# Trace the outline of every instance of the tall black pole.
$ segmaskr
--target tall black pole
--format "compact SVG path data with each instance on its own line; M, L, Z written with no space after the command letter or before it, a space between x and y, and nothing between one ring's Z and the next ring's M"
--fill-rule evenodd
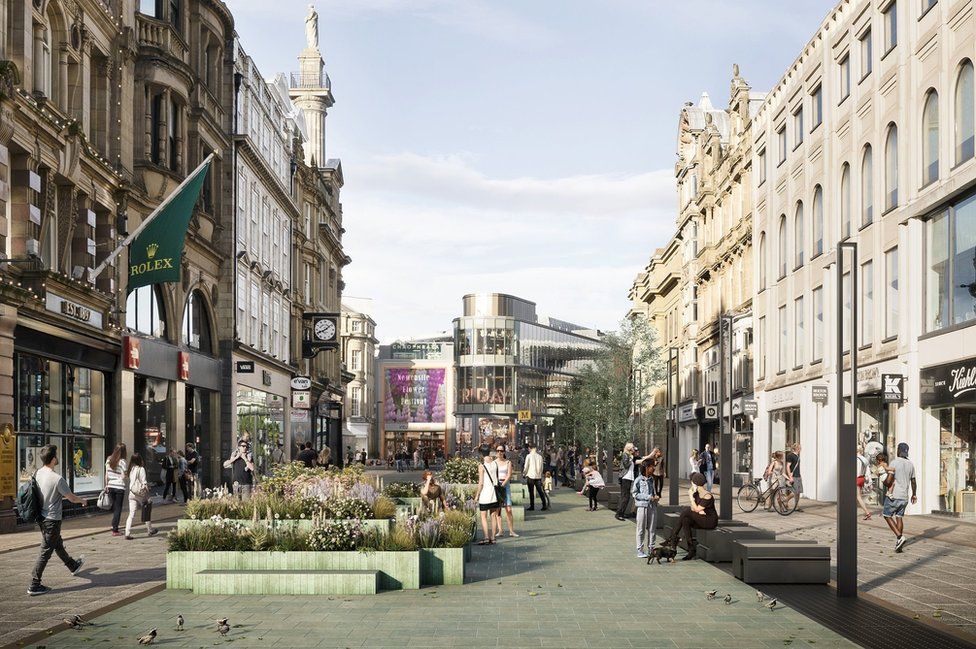
M856 458L857 374L858 270L858 251L856 242L842 242L838 244L836 283L837 288L836 395L837 431L837 592L839 597L857 597L857 538L856 481L857 462ZM846 421L843 391L844 363L844 294L843 285L844 273L843 254L845 248L851 251L850 290L851 313L848 325L850 329L850 366L851 424Z
M734 319L730 316L723 316L719 318L720 354L719 404L721 410L727 406L729 410L727 424L726 418L720 409L719 415L720 445L720 518L724 520L732 520L732 401L732 364L731 360L732 352L732 328ZM725 334L726 323L728 327L728 341ZM726 373L728 373L729 380L726 384Z
M671 409L671 422L670 435L668 441L668 467L669 489L669 504L676 507L679 503L679 484L678 473L680 462L680 453L678 437L678 404L680 400L679 349L672 346L669 350L669 401ZM672 379L671 368L673 363L673 375L674 387L672 392L671 383Z

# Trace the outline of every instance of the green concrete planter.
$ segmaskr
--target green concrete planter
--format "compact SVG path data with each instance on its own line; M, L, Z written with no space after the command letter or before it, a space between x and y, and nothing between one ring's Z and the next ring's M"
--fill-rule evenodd
M208 570L197 573L193 578L193 594L212 595L369 595L376 594L379 578L379 571L288 571L261 570L253 571L235 571Z
M470 545L460 548L433 548L420 550L421 585L463 585L465 575L465 563L470 555Z
M379 587L383 590L418 589L421 582L420 555L419 551L407 552L361 552L355 551L333 552L244 552L221 551L217 552L171 552L167 554L167 589L192 589L194 577L197 573L208 570L231 571L309 571L372 570L379 571Z
M405 498L397 498L396 501L399 504L409 506L412 514L418 511L422 505L422 499L419 497L413 497L409 498L403 497Z
M393 523L393 519L362 519L358 521L363 527L364 531L375 529L383 533L389 533ZM276 521L276 525L281 529L296 528L303 530L310 530L312 527L312 521L308 519L284 519ZM205 522L201 520L183 518L177 521L177 529L181 531ZM253 522L249 520L234 520L233 522L248 526ZM346 519L349 520L358 520L356 519Z

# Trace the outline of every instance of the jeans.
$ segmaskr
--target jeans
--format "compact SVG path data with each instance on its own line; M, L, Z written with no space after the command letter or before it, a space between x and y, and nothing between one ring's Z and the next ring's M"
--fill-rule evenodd
M167 469L165 473L165 479L163 497L164 501L172 486L172 497L175 501L176 495L176 485L175 470L171 470Z
M695 542L692 536L692 529L713 529L717 528L718 518L716 513L712 512L708 514L703 514L692 511L690 507L685 507L681 513L670 540L673 544L677 544L680 535L683 535L685 541L689 551L695 546Z
M654 475L653 480L654 494L660 497L663 491L663 475Z
M714 469L706 469L705 472L706 483L706 487L708 491L712 491L714 479Z
M592 486L587 486L587 492L589 504L590 509L598 509L598 497L600 488Z
M656 504L643 507L637 507L636 546L637 553L646 552L650 552L654 545L656 530L657 515L658 509ZM646 541L646 550L645 547L645 539Z
M113 532L118 532L121 515L126 493L125 490L117 489L108 489L107 492L111 499L112 507L112 525L111 527Z
M617 516L625 516L631 500L631 492L633 481L625 479L621 481L620 496L618 506L616 512Z
M179 484L185 503L190 499L190 489L191 481L185 476L180 476L179 480Z
M64 546L61 534L62 520L46 520L39 523L42 535L42 541L39 554L33 570L31 587L41 586L42 575L51 556L55 552L68 569L72 572L78 568L78 562L69 555Z
M529 478L527 481L530 502L529 509L535 509L535 493L537 492L541 500L542 509L547 509L549 506L549 500L543 488L542 480Z

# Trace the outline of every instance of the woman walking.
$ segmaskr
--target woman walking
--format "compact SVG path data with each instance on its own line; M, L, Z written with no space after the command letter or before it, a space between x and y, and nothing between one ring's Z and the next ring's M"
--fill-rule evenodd
M862 492L870 474L870 463L868 459L864 454L863 446L859 444L857 447L857 460L858 466L856 480L856 499L859 506L865 514L862 520L871 520L872 514L866 505L863 499Z
M652 477L654 491L656 496L660 498L663 492L664 467L663 452L659 447L655 447L652 451L650 460L653 466Z
M125 529L125 540L132 540L131 529L136 511L141 511L141 517L146 526L148 536L153 536L159 531L151 525L151 512L152 506L149 487L143 461L139 453L134 453L130 459L127 474L129 482L128 513Z
M477 544L482 545L490 545L495 543L495 518L500 515L498 494L495 487L499 484L499 475L498 466L490 454L484 454L483 463L479 466L478 499L482 528L484 539Z
M689 457L689 463L690 467L689 472L689 477L695 473L699 473L701 469L700 462L699 453L697 449L692 449L691 453Z
M579 492L582 496L585 490L589 503L588 511L596 511L598 508L598 495L600 490L605 486L605 482L601 474L595 469L590 460L585 460L583 466L582 470L585 483L584 488Z
M673 548L677 547L679 536L682 531L689 552L681 560L690 560L696 558L696 543L692 536L691 528L702 529L716 529L718 520L713 496L706 488L706 477L700 473L694 473L691 478L693 485L689 491L689 496L693 503L690 507L684 508L676 523L671 536L665 543Z
M777 451L772 453L769 464L764 472L763 478L768 482L770 488L774 487L783 488L786 486L785 464L785 454L781 451ZM774 505L771 498L765 506L766 511L771 511Z
M120 443L115 448L112 453L106 461L105 472L104 489L111 501L112 517L112 536L120 536L119 525L126 493L127 449L125 443Z
M499 482L504 490L504 501L499 504L505 509L508 528L508 533L510 537L516 537L520 536L514 530L514 521L512 507L511 487L510 482L513 473L512 462L507 459L504 446L498 445L496 449ZM495 523L495 537L502 536L502 518L500 510Z

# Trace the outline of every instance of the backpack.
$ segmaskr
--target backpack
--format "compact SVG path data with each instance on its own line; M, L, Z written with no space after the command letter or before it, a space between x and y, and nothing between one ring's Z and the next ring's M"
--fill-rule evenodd
M42 498L36 479L36 475L32 475L29 481L19 487L17 501L17 507L20 517L24 520L30 523L40 522L42 518L41 514Z

